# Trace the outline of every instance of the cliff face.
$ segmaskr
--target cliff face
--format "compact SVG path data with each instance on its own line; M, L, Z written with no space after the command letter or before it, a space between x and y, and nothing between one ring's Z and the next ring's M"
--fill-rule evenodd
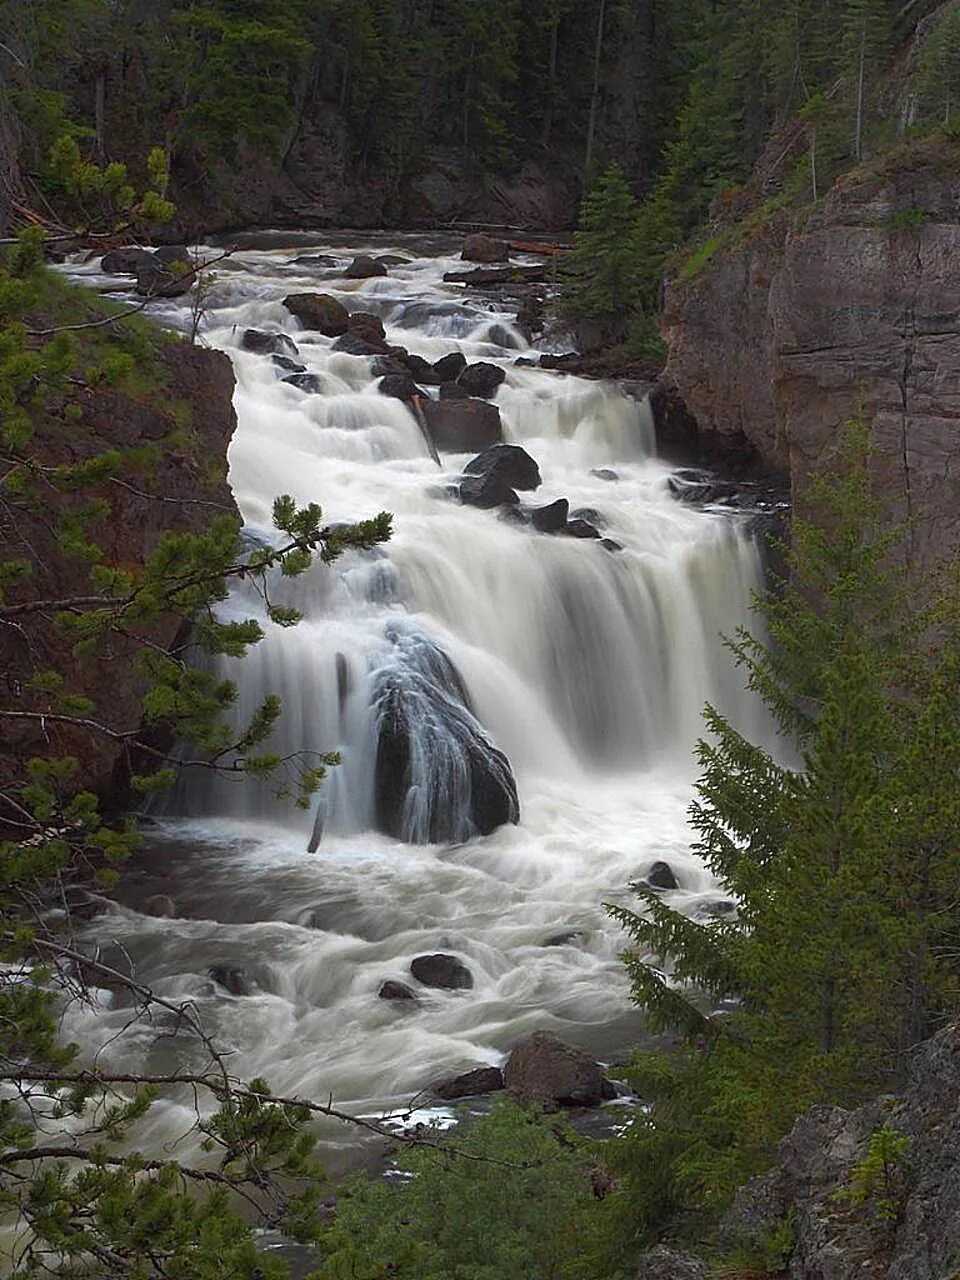
M911 547L918 565L950 557L960 542L960 522L954 486L960 425L960 145L941 141L913 148L872 171L843 178L804 223L775 214L761 232L721 250L697 277L668 288L664 320L669 356L664 382L685 402L705 441L736 448L752 446L769 467L788 469L799 502L808 477L829 465L841 426L862 411L876 452L877 484L896 514L920 517Z
M136 394L89 385L73 399L83 412L79 418L54 415L39 423L33 446L46 465L77 462L110 449L137 451L116 479L83 496L104 499L108 513L91 528L91 535L104 552L104 563L135 572L149 557L164 532L198 532L223 513L239 516L226 480L226 452L236 424L232 401L234 381L229 359L220 353L182 343L162 342L152 358L153 387ZM15 625L0 626L0 697L7 708L32 711L43 707L26 689L27 681L39 671L56 670L65 677L64 691L93 699L96 720L120 731L138 728L143 685L130 664L136 645L116 635L89 656L74 657L70 643L52 624L58 609L18 616ZM106 796L122 785L127 770L126 745L101 734L79 734L62 724L6 721L0 743L0 778L16 776L30 755L73 754L81 761L81 784ZM46 509L20 510L13 516L6 510L0 512L0 542L11 556L22 555L33 563L34 571L26 586L11 594L11 604L21 599L58 601L92 594L86 563L63 555ZM172 616L149 628L143 638L165 649L175 644L181 621Z

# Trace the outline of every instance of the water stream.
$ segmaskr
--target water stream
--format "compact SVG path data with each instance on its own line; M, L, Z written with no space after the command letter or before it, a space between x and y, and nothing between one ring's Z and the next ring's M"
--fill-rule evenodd
M281 492L322 506L329 522L393 512L395 535L381 551L351 554L276 589L304 613L304 622L286 631L263 620L267 638L241 662L223 661L223 670L239 683L241 719L271 690L284 700L278 750L340 750L343 761L305 814L256 783L193 779L151 830L148 850L127 875L119 903L90 925L90 938L165 996L194 999L243 1077L265 1075L278 1092L327 1098L366 1114L404 1102L433 1081L502 1057L523 1036L544 1027L605 1057L623 1050L641 1034L618 955L624 940L602 910L658 859L669 862L681 886L667 900L693 914L719 896L690 850L686 819L702 705L711 700L753 733L762 726L718 638L745 621L758 573L757 549L734 517L689 509L670 496L667 466L656 459L647 409L612 385L515 365L529 345L497 303L442 282L442 273L462 266L450 246L408 238L346 243L279 237L275 248L242 250L218 269L203 333L235 363L238 428L229 453L230 481L251 537L269 536L272 499ZM438 470L407 406L379 394L369 359L332 351L332 340L302 329L280 302L287 293L320 290L382 318L390 341L432 361L455 350L506 369L497 397L507 440L522 444L538 462L544 483L524 500L539 507L561 496L596 513L619 552L591 540L549 536L456 501L449 491L469 457L443 454ZM446 720L435 702L419 703L424 669L444 665L473 732L507 757L516 780L521 820L482 837L463 818L455 786L444 802L454 814L450 840L414 843L430 831L428 809L448 749ZM404 840L375 831L378 700L385 689L399 690L420 727ZM156 1022L128 1024L129 1009L72 1011L69 1033L114 1067L163 1069L190 1062L198 1047ZM460 956L474 975L472 991L422 990L416 1003L377 999L385 978L411 983L410 959L440 949ZM240 349L245 327L288 333L321 393L290 386L270 357ZM293 259L309 251L348 259L361 250L399 256L386 277L350 282ZM151 1115L148 1139L167 1144L190 1125L190 1100L166 1102ZM213 965L242 970L251 993L233 996L209 977ZM263 616L258 598L239 592L226 607L238 616ZM166 323L186 327L188 305L170 301L161 312ZM331 1160L356 1137L330 1130Z

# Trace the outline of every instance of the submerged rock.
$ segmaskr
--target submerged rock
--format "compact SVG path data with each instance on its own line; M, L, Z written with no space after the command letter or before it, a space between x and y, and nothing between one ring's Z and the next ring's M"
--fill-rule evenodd
M521 446L507 444L495 444L486 449L471 460L464 469L466 475L489 475L494 476L516 490L533 490L541 485L541 477L537 463Z
M508 760L490 739L472 713L462 680L450 659L435 643L413 630L397 627L389 635L395 645L393 659L372 676L372 694L377 740L374 787L376 827L383 832L410 843L452 843L487 834L502 825L520 820L516 786Z
M472 974L465 964L455 956L443 953L416 956L409 967L415 979L424 985L444 989L472 989L474 982Z
M318 375L304 372L291 374L281 379L285 383L291 385L306 393L313 394L321 394L324 390L324 380Z
M609 1084L606 1089L602 1068L588 1053L566 1043L551 1033L540 1031L513 1048L504 1069L505 1086L522 1104L547 1103L570 1106L596 1106L609 1095Z
M679 883L673 870L666 861L658 860L651 867L644 877L644 881L648 887L659 890L670 891L679 889Z
M250 996L253 992L253 988L243 969L220 965L215 965L208 968L209 977L233 996Z
M272 363L277 367L288 372L295 373L302 373L306 372L306 366L299 362L292 359L285 355L274 353L271 356Z

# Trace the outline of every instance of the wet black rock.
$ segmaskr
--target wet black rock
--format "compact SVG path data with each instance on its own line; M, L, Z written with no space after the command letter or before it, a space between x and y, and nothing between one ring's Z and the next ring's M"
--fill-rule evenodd
M142 913L149 916L160 918L175 918L177 914L175 901L170 896L163 894L154 894L144 900L141 906Z
M338 338L332 345L331 350L358 356L372 357L386 355L385 343L372 343L353 333L349 332Z
M185 269L192 269L194 265L191 255L187 247L182 245L162 245L155 249L153 253L155 260L166 266L176 264Z
M404 361L393 354L376 356L371 362L371 373L376 377L381 377L389 375L410 376L409 370Z
M233 996L250 996L254 990L243 969L220 965L215 965L208 969L209 976L221 987Z
M476 399L427 401L423 405L424 417L434 443L439 450L451 452L477 452L502 441L502 425L498 407L485 401Z
M606 520L598 510L594 508L584 507L586 508L579 508L570 512L570 520L583 520L588 522L596 528L603 529L606 525Z
M679 883L673 870L665 861L660 860L655 862L646 874L644 878L645 883L652 889L671 891L679 888Z
M165 298L179 297L189 292L195 282L195 271L180 261L175 261L165 264L154 257L152 263L138 266L136 289L137 294L144 297Z
M440 398L444 400L452 399L457 400L463 400L470 399L472 393L470 392L458 382L445 382L440 385L439 392Z
M500 366L483 362L468 365L460 374L458 380L459 385L465 389L468 395L486 399L492 397L505 379L505 372Z
M498 519L506 523L526 527L530 525L530 516L529 511L519 505L505 504L500 506L498 513Z
M380 379L378 386L378 390L381 395L407 402L415 396L423 394L417 386L409 373L390 373Z
M598 529L588 521L581 519L570 519L560 532L568 536L584 539L600 539L601 535Z
M243 331L241 338L241 348L261 354L269 354L273 355L284 354L292 356L300 354L296 345L286 334L267 332L249 328Z
M473 715L463 681L449 657L435 643L409 627L394 622L386 632L394 647L391 658L372 677L372 698L377 740L374 787L376 825L379 830L409 843L454 843L490 833L501 825L519 821L517 789L509 763Z
M306 393L313 394L322 394L324 390L324 380L318 375L304 372L291 374L281 379L285 383L291 385Z
M463 503L485 509L492 509L503 505L512 506L519 503L518 495L506 482L494 473L481 475L467 475L461 480L458 496Z
M606 550L614 553L622 551L624 549L622 544L613 539L607 538L601 538L600 545Z
M465 357L459 352L451 352L434 363L433 368L439 383L457 380L467 365Z
M392 980L382 982L378 992L378 999L397 1001L417 1001L417 995L407 984Z
M373 345L380 343L385 343L385 330L382 322L379 317L370 312L358 311L349 315L347 326L347 333L355 335Z
M519 490L533 490L541 485L541 477L537 463L521 446L506 444L496 444L484 450L470 461L465 468L465 474L494 475L514 489Z
M339 266L339 260L329 255L319 254L309 254L298 256L291 260L291 265L298 265L325 268L335 268Z
M597 478L610 482L618 481L620 477L617 472L610 468L597 468L591 470L590 474Z
M403 358L404 363L411 374L417 382L423 385L439 385L440 380L432 364L422 357L414 354L407 353Z
M388 268L410 265L410 260L399 255L391 254L382 254L377 257L375 261Z
M327 294L317 293L302 293L289 295L283 299L283 306L295 316L307 329L317 331L329 337L338 337L347 331L349 317L346 308L338 300Z
M388 271L386 266L381 262L367 255L357 255L344 271L345 278L352 279L362 279L387 275Z
M302 373L306 372L306 366L299 362L292 359L285 355L273 353L271 359L275 366L285 371L293 373Z
M110 251L103 256L100 266L102 271L107 274L136 275L141 268L149 269L155 265L156 260L153 254L148 250L131 246Z
M416 956L409 967L414 979L426 986L444 989L472 989L474 982L472 974L465 964L455 956L443 953Z
M436 1085L433 1091L437 1098L447 1101L487 1094L503 1090L504 1084L502 1071L496 1067L479 1067Z
M542 945L545 947L558 947L578 944L586 939L586 935L583 931L575 930L554 934L543 941Z
M461 256L463 260L482 263L494 263L505 262L509 260L509 246L505 241L494 238L484 232L477 232L469 235L465 238Z
M556 533L566 529L569 504L567 498L561 498L546 506L532 510L531 515L531 522L534 528L540 532L547 533Z

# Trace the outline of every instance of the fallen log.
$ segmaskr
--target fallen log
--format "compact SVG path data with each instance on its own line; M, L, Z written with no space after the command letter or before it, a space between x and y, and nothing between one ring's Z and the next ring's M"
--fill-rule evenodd
M467 271L456 271L444 273L443 282L480 286L525 283L544 283L553 279L553 267L547 264L532 266L513 265L490 267L482 267Z

